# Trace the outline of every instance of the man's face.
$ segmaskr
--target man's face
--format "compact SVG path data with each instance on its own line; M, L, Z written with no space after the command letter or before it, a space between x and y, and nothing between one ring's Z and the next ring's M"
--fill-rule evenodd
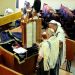
M54 24L50 23L49 24L49 28L55 29L54 28Z
M52 23L49 23L49 28L52 28L55 32L57 27L57 26Z
M47 29L46 28L47 39L49 39L52 35L52 33Z

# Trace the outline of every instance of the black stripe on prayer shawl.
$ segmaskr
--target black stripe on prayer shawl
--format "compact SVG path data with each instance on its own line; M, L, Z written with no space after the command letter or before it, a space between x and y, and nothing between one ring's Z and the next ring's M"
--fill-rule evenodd
M55 34L56 38L60 32L59 32Z
M47 42L48 44L51 51L51 44L48 40Z
M48 40L47 42L49 46L50 50L51 52L51 44ZM49 63L50 59L48 56L48 61L47 62L49 67L50 67Z

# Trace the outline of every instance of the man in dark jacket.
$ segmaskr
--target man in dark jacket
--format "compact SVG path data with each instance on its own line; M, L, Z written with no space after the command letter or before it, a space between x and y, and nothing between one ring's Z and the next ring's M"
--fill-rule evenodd
M34 8L37 13L40 11L41 5L41 1L39 0L34 0L33 8Z

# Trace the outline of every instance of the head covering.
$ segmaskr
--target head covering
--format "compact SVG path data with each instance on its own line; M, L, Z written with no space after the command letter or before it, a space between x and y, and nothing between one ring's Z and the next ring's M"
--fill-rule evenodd
M58 22L54 20L51 20L49 23L55 24L59 26L60 26L62 25Z

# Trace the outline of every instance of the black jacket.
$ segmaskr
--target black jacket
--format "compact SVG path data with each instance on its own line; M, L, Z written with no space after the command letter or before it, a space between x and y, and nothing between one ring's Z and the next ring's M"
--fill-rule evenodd
M39 0L35 0L33 6L33 7L37 13L40 11L41 5L41 1Z

